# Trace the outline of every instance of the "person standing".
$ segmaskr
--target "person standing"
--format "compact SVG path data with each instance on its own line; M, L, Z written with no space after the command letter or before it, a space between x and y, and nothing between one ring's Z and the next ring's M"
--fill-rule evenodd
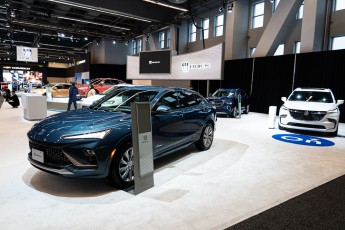
M69 88L69 99L68 103L67 112L68 110L69 112L72 102L76 111L77 108L77 100L78 90L76 86L75 87L75 82L70 83L73 85Z
M15 92L15 90L12 90L12 96L9 98L8 103L14 108L18 108L18 107L20 104L19 99Z
M93 85L89 85L89 90L87 94L87 97L90 97L96 95L96 90L95 90Z

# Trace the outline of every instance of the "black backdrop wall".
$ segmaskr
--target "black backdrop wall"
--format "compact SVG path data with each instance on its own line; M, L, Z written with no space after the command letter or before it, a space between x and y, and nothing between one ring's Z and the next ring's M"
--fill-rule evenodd
M268 113L269 106L277 106L279 108L282 104L281 97L289 95L296 87L309 87L330 88L333 92L336 99L345 99L345 50L338 50L334 51L328 51L298 54L267 57L263 57L252 59L244 59L224 61L224 80L218 81L210 81L210 92L214 92L217 88L242 88L251 95L251 101L250 110L254 112L264 113ZM206 96L207 86L206 81L192 81L193 88ZM345 104L340 106L341 115L340 121L345 123Z
M90 67L90 79L97 78L116 78L128 82L126 83L130 83L133 81L129 80L126 80L126 65L122 65L102 64L91 64Z

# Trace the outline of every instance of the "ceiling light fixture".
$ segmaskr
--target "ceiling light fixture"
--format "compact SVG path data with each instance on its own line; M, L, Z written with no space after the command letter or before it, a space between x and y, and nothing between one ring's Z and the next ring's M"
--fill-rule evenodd
M233 3L230 3L228 6L228 13L231 13L233 10Z
M116 41L114 39L112 43L115 44L116 44Z
M155 21L157 22L157 20L145 18L143 17L138 17L128 14L120 13L116 11L104 9L104 8L97 7L81 4L68 1L60 0L47 0L47 1L70 6L83 9L104 13L121 17L132 19L140 21L150 22Z
M119 29L126 30L131 30L128 28L122 27L111 25L100 23L89 21L73 18L61 16L57 16L55 17L59 19L63 19L67 20L80 22L90 24L102 26L107 27Z
M144 0L142 1L147 2L162 6L178 10L186 12L189 10L181 7L174 6L163 2L162 2L155 0Z

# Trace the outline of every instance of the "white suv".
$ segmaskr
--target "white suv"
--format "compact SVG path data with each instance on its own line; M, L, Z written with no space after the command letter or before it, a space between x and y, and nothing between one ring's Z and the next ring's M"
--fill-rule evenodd
M338 132L338 127L340 112L338 106L344 103L344 100L335 101L332 91L330 89L318 88L296 88L288 98L284 97L281 98L284 103L281 107L279 113L279 122L278 120L279 129L296 129L301 130L323 132L336 136Z

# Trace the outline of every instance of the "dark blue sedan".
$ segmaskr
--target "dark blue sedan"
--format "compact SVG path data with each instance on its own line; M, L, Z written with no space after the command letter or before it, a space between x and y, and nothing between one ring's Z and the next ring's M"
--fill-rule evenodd
M248 114L249 112L249 107L250 103L249 101L249 97L245 92L245 91L239 88L220 88L208 97L208 99L211 103L215 105L217 114L224 114L228 116L229 117L236 117L241 113ZM239 97L241 100L241 108L239 108Z
M108 177L113 185L121 188L130 186L134 181L133 168L133 160L131 120L131 113L130 102L150 101L151 111L153 146L153 155L155 159L164 155L174 152L194 143L199 150L208 150L212 145L216 119L216 112L214 106L198 93L187 89L179 88L155 87L131 87L118 90L106 96L88 108L74 111L68 111L53 115L34 125L27 135L29 139L30 151L28 158L32 165L44 171L70 177L94 177L99 178Z

